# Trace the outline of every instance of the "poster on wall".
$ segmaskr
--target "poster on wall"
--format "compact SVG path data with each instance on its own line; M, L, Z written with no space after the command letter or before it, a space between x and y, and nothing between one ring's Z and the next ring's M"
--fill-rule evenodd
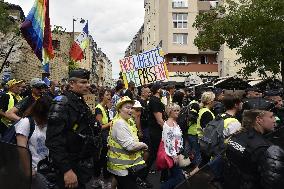
M155 49L147 51L146 51L142 53L121 59L119 62L123 78L126 88L128 83L128 82L132 81L134 82L136 87L153 83L157 81L162 81L168 78L168 73L164 57L163 52L161 48L155 48Z

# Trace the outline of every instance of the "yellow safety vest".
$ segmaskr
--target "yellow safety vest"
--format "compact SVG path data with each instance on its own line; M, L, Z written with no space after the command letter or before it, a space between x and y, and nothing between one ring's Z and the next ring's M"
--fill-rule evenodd
M190 122L188 126L189 126L188 130L188 134L193 135L197 135L197 123L192 123ZM196 103L197 103L199 102L194 100L190 102L189 105ZM190 110L195 112L198 113L196 110L192 109Z
M145 162L143 159L142 155L142 151L138 151L134 152L132 151L128 151L125 149L118 143L116 141L112 136L112 130L115 125L117 121L123 119L119 116L117 116L113 121L113 127L110 128L110 132L108 140L108 144L109 148L107 155L108 155L108 159L107 166L109 170L117 171L126 170L131 167L137 165L141 164L145 164ZM135 120L129 119L129 121L125 121L125 122L130 130L136 142L138 142L139 141L137 133L137 129L135 124Z
M108 123L109 122L107 114L105 110L101 104L99 104L95 107L98 108L101 110L102 114L102 124L104 125Z
M203 135L203 131L201 126L201 122L200 124L202 116L205 112L210 112L214 120L215 118L215 117L213 113L207 108L203 108L201 109L200 110L198 114L197 125L197 133L198 137L204 136Z
M8 108L6 112L14 107L15 103L14 98L13 94L14 96L14 93L10 92L5 93L9 95L9 99ZM2 124L3 123L8 127L10 127L12 125L12 121L5 117L2 117L1 120ZM15 98L19 101L23 99L18 95L15 95Z

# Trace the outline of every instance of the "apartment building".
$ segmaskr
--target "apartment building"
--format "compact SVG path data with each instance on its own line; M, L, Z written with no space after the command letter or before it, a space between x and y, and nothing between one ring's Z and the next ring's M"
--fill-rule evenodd
M160 47L163 49L170 77L174 80L178 77L186 77L194 75L198 75L204 78L218 77L217 51L200 51L194 44L194 39L199 31L192 27L196 17L200 12L207 11L216 6L218 2L214 1L188 0L169 0L165 1L153 0L145 0L144 3L145 12L144 23L125 52L125 56L127 56L155 48Z

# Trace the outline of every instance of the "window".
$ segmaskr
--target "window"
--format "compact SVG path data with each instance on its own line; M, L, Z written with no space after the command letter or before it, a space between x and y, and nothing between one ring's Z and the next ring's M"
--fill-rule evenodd
M52 45L54 50L59 51L60 49L60 41L58 40L52 40Z
M203 64L208 64L208 56L206 55L204 55L200 57L200 63Z
M187 8L188 6L188 1L186 0L172 0L172 7L175 8Z
M173 56L172 61L173 62L189 62L187 60L187 56Z
M176 28L187 28L188 22L188 14L186 13L173 13L173 27Z
M173 42L174 44L178 44L182 45L187 44L187 40L188 34L176 33L174 33L173 36Z

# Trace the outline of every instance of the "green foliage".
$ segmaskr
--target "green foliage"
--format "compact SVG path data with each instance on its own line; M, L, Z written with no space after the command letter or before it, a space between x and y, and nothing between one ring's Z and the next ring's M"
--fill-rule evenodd
M204 13L197 16L193 26L197 28L200 31L194 42L197 47L203 50L210 49L215 50L219 50L222 44L227 44L229 48L233 49L235 48L240 57L237 61L239 63L243 63L247 66L240 72L246 76L247 76L256 71L262 76L266 76L265 71L270 71L276 74L280 72L280 64L284 59L284 0L239 0L240 4L232 0L226 0L226 4Z
M16 23L12 20L14 19L9 16L8 7L4 2L0 2L0 32L5 33L3 34L7 34L9 32L13 32L18 33L19 30Z
M54 28L52 32L58 34L64 34L62 33L66 32L66 28L64 28L61 26L54 25Z
M68 65L69 63L69 72L71 72L71 71L79 68L79 66L77 62L73 60L69 60Z

